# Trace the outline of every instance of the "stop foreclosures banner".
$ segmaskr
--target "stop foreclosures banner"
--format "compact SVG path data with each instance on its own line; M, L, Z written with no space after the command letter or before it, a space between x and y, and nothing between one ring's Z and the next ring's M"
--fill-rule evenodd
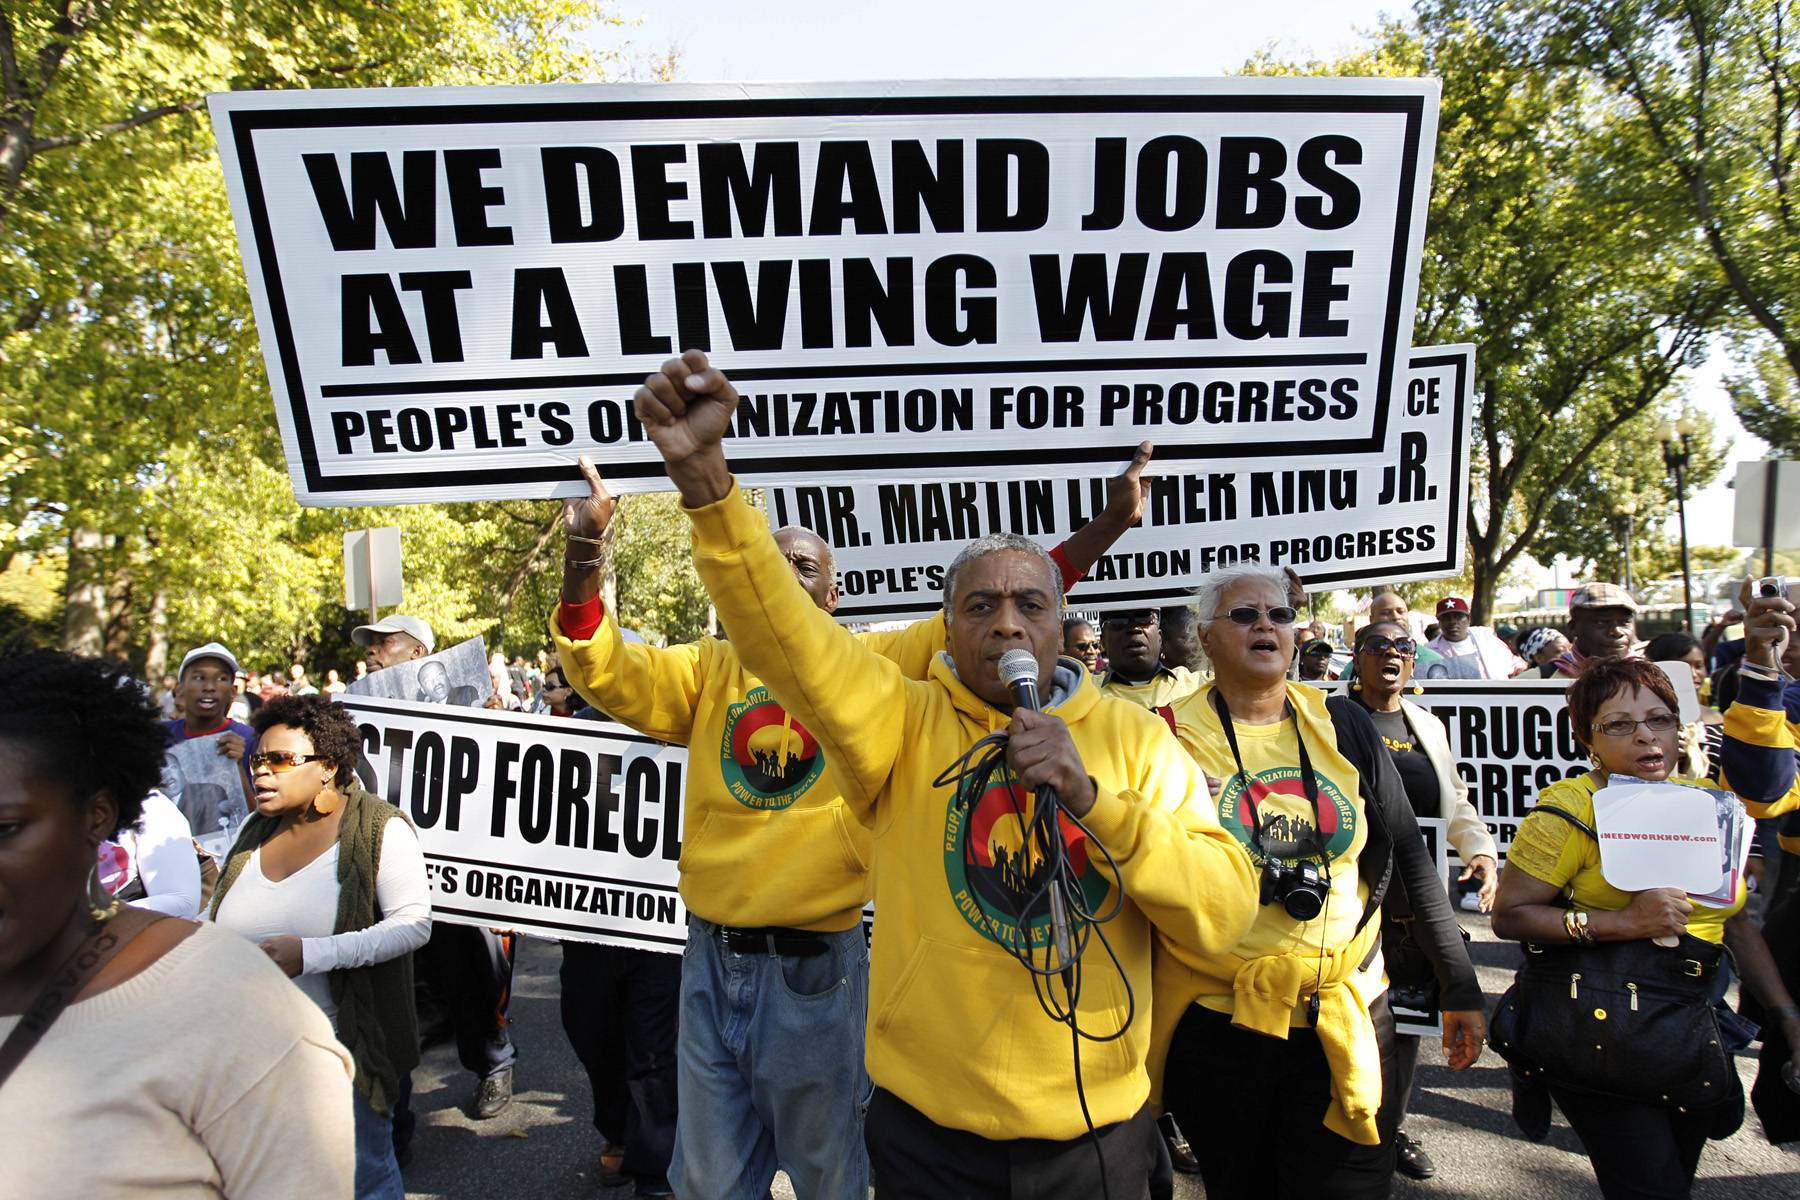
M1117 459L1117 447L1152 437L1164 461L1199 468L1212 461L1383 453L1398 418L1435 138L1438 89L1435 80L1236 78L1221 80L976 81L838 85L701 85L289 91L212 96L211 108L296 495L307 504L352 504L577 494L576 455L592 454L617 491L665 488L661 465L628 404L643 376L680 348L706 348L744 392L732 430L732 462L748 484L854 479L1081 477Z
M1147 474L1154 477L1142 522L1124 534L1068 595L1069 607L1087 611L1181 603L1207 572L1245 560L1294 568L1313 590L1451 575L1460 567L1467 496L1469 420L1472 409L1473 346L1414 349L1385 451L1319 460L1224 459L1187 474L1163 474L1161 446ZM918 617L940 607L943 571L966 543L997 530L1025 534L1051 548L1105 507L1106 479L1105 478L824 484L766 490L764 503L772 525L805 524L831 544L840 590L837 618L849 622ZM1114 471L1123 470L1130 448L1117 447Z
M425 852L435 920L674 952L685 942L686 912L677 892L686 752L609 723L376 698L341 696L363 735L362 783L411 818Z

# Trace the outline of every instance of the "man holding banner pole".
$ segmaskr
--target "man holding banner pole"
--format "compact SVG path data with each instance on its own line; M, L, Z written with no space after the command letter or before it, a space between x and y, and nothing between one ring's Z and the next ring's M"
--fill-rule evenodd
M680 889L691 916L682 973L677 1063L679 1110L669 1182L684 1200L761 1200L777 1167L785 1169L805 1200L865 1200L869 1181L861 1123L870 1088L862 1060L869 957L860 922L870 891L871 832L864 819L848 809L820 743L739 660L734 642L713 639L665 650L627 642L597 593L614 503L597 471L583 458L590 496L567 504L564 586L553 628L568 680L587 701L644 734L690 748ZM1110 482L1105 510L1051 553L1065 591L1142 515L1151 446L1144 444L1126 471ZM829 547L812 531L788 526L774 538L809 607L829 613L837 604L837 584ZM923 678L946 645L941 616L896 632L859 634L862 644L913 678Z

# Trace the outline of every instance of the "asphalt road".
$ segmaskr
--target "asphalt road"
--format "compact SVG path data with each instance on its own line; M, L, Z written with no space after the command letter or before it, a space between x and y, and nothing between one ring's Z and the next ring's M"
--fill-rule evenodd
M526 940L521 951L512 1012L520 1054L513 1105L493 1121L472 1122L463 1111L475 1086L447 1045L432 1049L416 1074L414 1102L420 1116L412 1164L405 1173L410 1196L422 1199L586 1200L589 1196L625 1200L630 1191L601 1189L593 1167L600 1143L592 1128L587 1081L562 1034L557 1012L559 950L554 943ZM1448 1071L1437 1047L1428 1044L1421 1055L1417 1094L1407 1128L1426 1143L1440 1170L1427 1184L1398 1179L1394 1195L1409 1200L1475 1200L1479 1198L1583 1200L1600 1196L1578 1144L1560 1116L1544 1144L1529 1144L1512 1129L1506 1067L1489 1054L1462 1076ZM1800 1200L1800 1150L1769 1146L1752 1111L1738 1135L1705 1149L1694 1194L1700 1200ZM1483 985L1492 1000L1508 984L1517 949L1492 939L1484 918L1465 916ZM1183 1200L1203 1200L1198 1180L1181 1176L1176 1194ZM1747 1089L1754 1070L1754 1058L1739 1063ZM778 1178L774 1195L790 1200L794 1192Z

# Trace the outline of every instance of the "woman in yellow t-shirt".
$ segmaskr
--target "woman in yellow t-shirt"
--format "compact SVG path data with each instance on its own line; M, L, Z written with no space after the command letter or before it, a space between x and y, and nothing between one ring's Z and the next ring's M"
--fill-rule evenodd
M1665 675L1656 665L1639 660L1593 660L1568 689L1567 704L1575 737L1591 752L1596 768L1588 775L1546 787L1512 843L1494 911L1493 931L1503 938L1549 946L1680 937L1680 959L1700 969L1691 986L1693 1004L1709 1004L1705 982L1716 975L1724 943L1730 943L1745 983L1787 1028L1800 1033L1800 1017L1754 924L1739 918L1744 891L1723 907L1696 903L1678 889L1662 888L1630 893L1613 888L1602 876L1598 844L1592 836L1595 791L1615 777L1721 786L1717 781L1670 780L1679 756L1678 700ZM1731 1074L1731 1093L1706 1108L1682 1110L1589 1091L1550 1079L1549 1092L1580 1137L1605 1196L1687 1196L1707 1137L1727 1135L1742 1117L1742 1094ZM1759 748L1766 752L1768 771L1745 771L1760 778L1739 792L1752 799L1779 788L1782 769L1792 775L1792 748L1739 746L1737 760L1749 766ZM1515 1116L1529 1137L1541 1138L1549 1125L1548 1106L1524 1079L1516 1078Z

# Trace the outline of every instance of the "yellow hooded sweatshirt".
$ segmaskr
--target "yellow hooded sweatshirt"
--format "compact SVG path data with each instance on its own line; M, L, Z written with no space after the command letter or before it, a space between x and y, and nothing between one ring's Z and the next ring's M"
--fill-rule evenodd
M1256 796L1267 836L1283 832L1275 822L1313 822L1300 778L1297 736L1302 734L1321 792L1319 831L1333 866L1326 909L1316 921L1298 922L1279 904L1262 905L1241 943L1220 954L1158 937L1151 1064L1159 1095L1163 1068L1176 1027L1193 1002L1230 1015L1234 1026L1285 1040L1291 1028L1308 1025L1307 1002L1317 989L1320 1003L1316 1032L1331 1070L1333 1099L1323 1123L1336 1134L1367 1146L1379 1142L1375 1119L1382 1097L1379 1052L1368 1006L1386 987L1380 957L1364 966L1379 938L1381 920L1373 917L1358 931L1369 893L1356 861L1368 837L1358 771L1340 752L1322 690L1292 682L1287 687L1294 717L1269 726L1234 725L1246 772L1256 778ZM1254 855L1250 809L1214 703L1211 682L1174 705L1176 735L1204 772L1225 782L1217 799L1219 820Z
M877 920L871 967L867 1063L872 1079L936 1123L987 1137L1069 1140L1086 1132L1076 1095L1069 1030L1043 1013L1029 976L1002 943L1022 935L1000 912L1015 893L1021 826L1011 806L1031 804L1012 787L996 787L966 806L935 778L979 739L1009 720L961 684L948 655L938 655L925 682L909 680L895 664L871 652L805 599L763 521L735 487L726 500L692 511L696 565L745 663L819 740L839 777L846 804L872 821ZM1158 717L1102 695L1072 660L1058 674L1068 693L1057 706L1098 789L1085 826L1117 862L1126 898L1119 915L1102 927L1123 967L1136 1011L1123 1038L1082 1044L1082 1079L1095 1126L1128 1119L1146 1102L1152 926L1172 942L1214 955L1239 942L1257 907L1249 860L1217 823L1201 776ZM1130 1006L1119 976L1096 941L1089 946L1078 1007L1081 1029L1101 1036L1121 1029ZM1064 826L1072 860L1081 866L1090 912L1111 907L1120 883L1079 830ZM966 856L962 832L968 821L972 835Z
M807 728L776 704L761 681L742 666L733 643L715 639L663 649L625 641L610 612L588 640L572 641L561 630L559 611L551 625L567 679L583 698L614 719L660 741L689 746L680 861L680 894L689 911L712 923L743 927L781 926L832 933L857 926L871 890L868 869L871 834L865 822L847 811L823 750ZM942 615L898 630L859 635L872 651L894 659L901 671L921 678L944 643ZM813 609L812 600L800 591L800 602Z

